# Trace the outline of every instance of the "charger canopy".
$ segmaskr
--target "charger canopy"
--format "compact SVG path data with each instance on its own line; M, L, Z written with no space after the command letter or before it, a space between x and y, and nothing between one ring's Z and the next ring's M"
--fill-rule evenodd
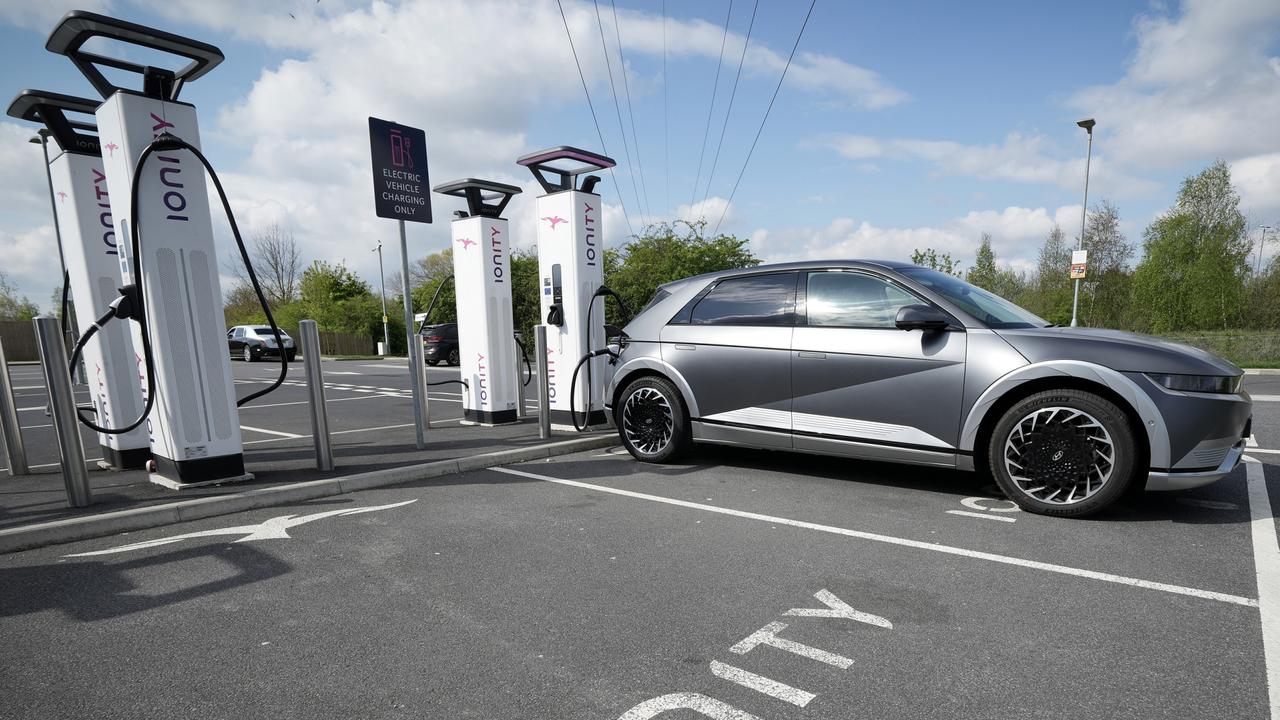
M449 196L462 197L467 201L469 216L499 218L513 196L522 192L521 188L511 185L472 178L466 178L438 185L433 188L434 192Z
M215 46L168 32L86 11L71 11L55 26L46 43L46 50L67 56L105 99L120 90L130 89L115 85L104 75L100 67L112 68L141 75L143 79L142 93L146 96L169 101L176 101L183 85L204 75L224 59L223 53ZM191 61L179 70L155 67L87 51L82 46L96 38L102 38L177 56Z
M92 116L101 102L52 92L28 89L19 93L9 105L7 114L12 117L43 125L64 152L88 155L101 155L96 123L90 121L68 117L67 113Z
M616 163L612 158L585 150L569 146L559 146L526 155L518 159L517 163L529 169L547 194L567 190L580 189L576 184L576 178L581 175L614 167ZM595 182L588 179L581 189L591 193ZM547 175L554 175L557 179L549 180Z

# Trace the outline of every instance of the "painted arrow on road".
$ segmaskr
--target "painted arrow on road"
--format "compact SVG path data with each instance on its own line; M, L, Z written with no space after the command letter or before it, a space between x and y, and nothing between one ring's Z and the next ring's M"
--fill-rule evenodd
M345 516L379 511L403 506L417 501L414 499L386 505L334 510L301 516L287 515L271 518L259 524L238 526L187 533L166 538L135 543L102 550L68 555L63 557L86 557L126 552L175 543L188 539L234 535L245 535L233 542L241 542L270 539L287 539L291 537L286 530L290 528L327 518Z

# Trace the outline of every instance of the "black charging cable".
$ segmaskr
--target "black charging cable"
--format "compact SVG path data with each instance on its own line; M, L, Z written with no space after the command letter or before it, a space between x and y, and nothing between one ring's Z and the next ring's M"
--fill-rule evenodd
M140 184L145 163L156 151L187 150L199 160L207 172L217 191L251 284L271 328L281 360L280 374L271 385L237 400L236 405L240 407L277 389L287 377L288 358L280 331L257 277L224 189L215 170L201 151L189 143L169 133L163 133L155 138L141 153L134 170L131 186L130 216L133 221L130 228L130 256L133 283L120 289L121 295L77 343L72 355L69 372L73 370L86 342L101 329L102 325L112 319L132 319L140 324L147 379L147 390L143 411L137 419L125 427L108 429L77 413L82 424L102 434L123 434L135 429L145 421L154 405L155 391L155 366L151 343L149 318L145 314L142 259L140 249L139 212Z
M607 347L602 349L592 350L580 358L571 377L569 402L571 421L578 432L584 432L590 422L590 414L592 410L592 399L590 395L590 390L592 381L590 359L608 354L612 363L619 355ZM623 316L629 318L630 314L629 309L621 296L606 286L600 286L592 296L588 304L588 311L586 316L587 340L588 347L591 347L591 319L596 299L602 297L613 297L623 311ZM583 422L579 424L574 401L576 397L576 383L579 371L587 363L586 377L588 390L585 405Z

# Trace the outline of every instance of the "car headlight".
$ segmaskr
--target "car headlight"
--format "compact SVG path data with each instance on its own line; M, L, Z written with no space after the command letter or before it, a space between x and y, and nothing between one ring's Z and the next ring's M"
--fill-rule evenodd
M1172 374L1162 374L1148 373L1147 377L1158 384L1170 390L1188 392L1228 394L1238 393L1241 385L1243 376L1219 376Z

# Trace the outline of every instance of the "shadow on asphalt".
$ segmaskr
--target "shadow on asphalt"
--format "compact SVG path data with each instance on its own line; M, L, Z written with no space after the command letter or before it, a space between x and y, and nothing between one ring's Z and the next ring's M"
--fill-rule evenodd
M130 559L92 560L69 560L52 564L0 569L0 617L18 616L48 610L60 610L70 619L87 623L160 608L197 598L237 589L291 572L293 566L250 544L207 543L203 545ZM226 577L159 594L145 595L139 592L150 583L135 583L129 577L129 572L144 571L201 558L215 558L230 568L231 574Z

